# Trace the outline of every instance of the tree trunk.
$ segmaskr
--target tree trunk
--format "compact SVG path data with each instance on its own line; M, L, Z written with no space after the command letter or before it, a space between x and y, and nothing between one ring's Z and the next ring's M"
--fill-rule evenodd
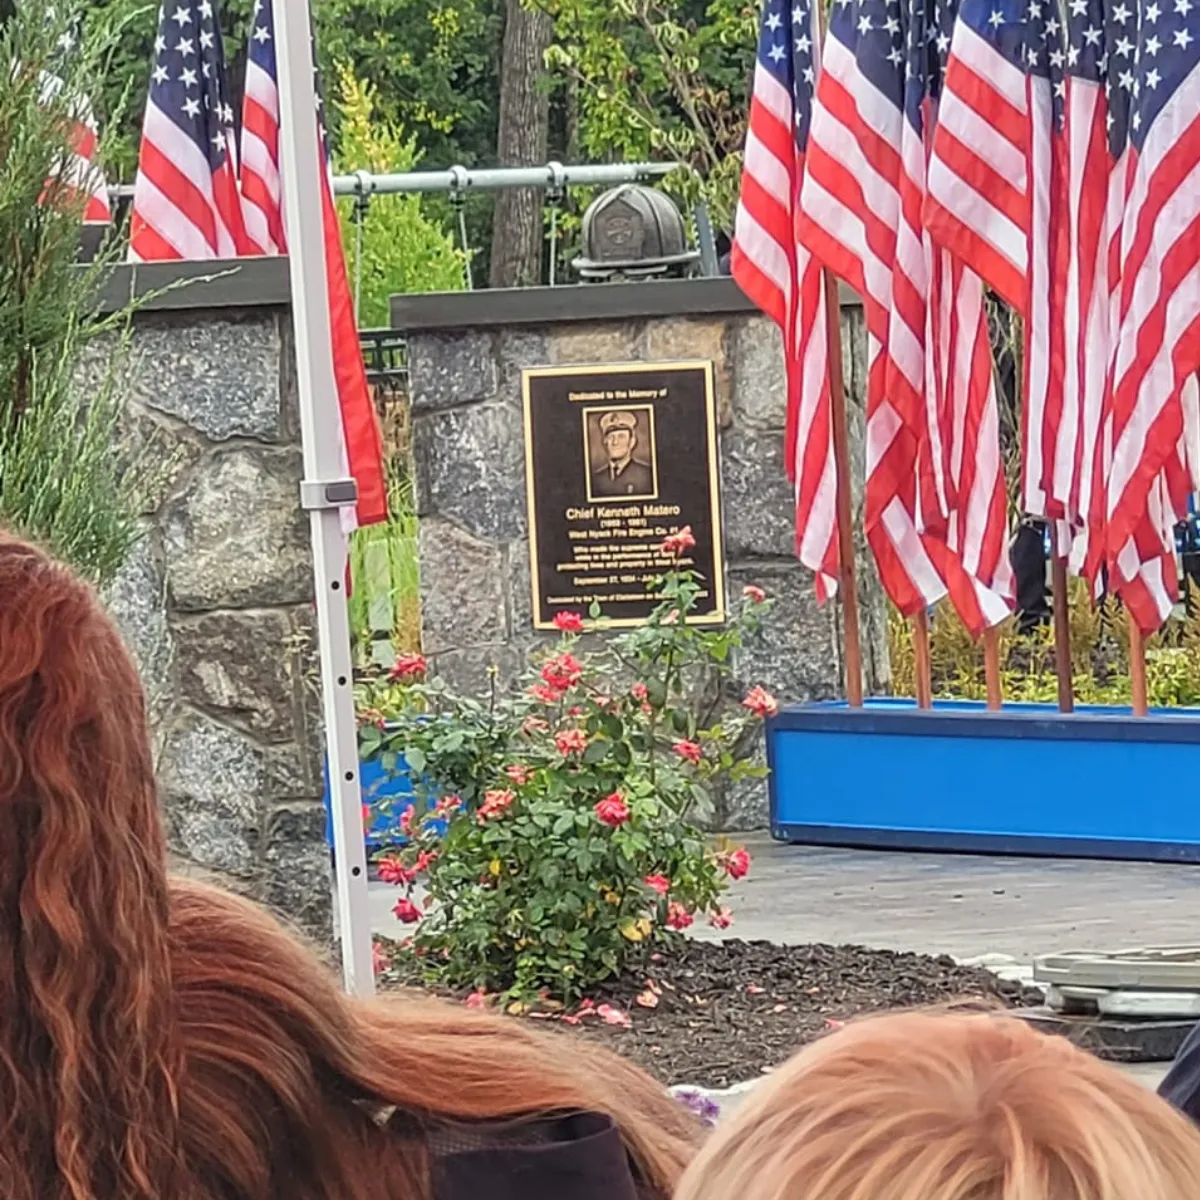
M548 133L548 93L541 85L544 55L551 42L553 27L551 16L538 8L526 9L520 0L505 0L506 16L502 55L497 160L500 167L541 165L546 160ZM491 287L511 287L540 282L543 244L542 215L543 192L533 189L499 191L494 210L490 278Z

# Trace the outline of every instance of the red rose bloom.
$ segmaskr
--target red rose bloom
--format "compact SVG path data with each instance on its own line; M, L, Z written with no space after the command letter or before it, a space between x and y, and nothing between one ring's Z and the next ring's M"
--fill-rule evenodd
M732 914L728 908L720 908L717 912L710 917L710 924L715 928L721 930L728 929L733 922Z
M584 628L583 620L580 614L572 611L560 611L554 616L553 621L555 628L564 633L582 633Z
M513 782L519 786L526 784L532 778L533 772L532 768L521 764L513 764L505 767L504 774Z
M699 763L703 756L703 750L700 744L687 740L678 740L673 743L674 751L679 757L694 764Z
M673 901L669 904L666 922L668 927L677 930L683 930L691 926L694 922L694 916L682 904Z
M510 789L494 790L485 792L484 801L478 810L478 817L481 823L493 817L501 814L509 808L515 799L515 793Z
M568 691L578 683L582 675L582 664L569 653L563 653L553 657L546 662L541 671L541 677L546 686L560 695Z
M724 861L725 870L732 879L737 880L746 876L750 870L751 858L746 848L738 848L727 855Z
M630 689L630 693L633 698L640 702L646 701L648 694L648 690L645 684L641 682L635 682Z
M671 886L671 881L665 876L661 874L653 874L645 877L643 881L646 886L660 895L667 895Z
M661 552L674 558L680 556L688 550L694 548L696 543L689 524L664 539L661 546Z
M410 900L402 897L393 908L393 913L398 920L405 924L412 924L418 922L422 916L420 909Z
M389 681L393 683L404 683L413 682L424 678L427 672L428 667L426 658L419 654L404 654L398 658L389 675Z
M408 868L399 858L389 857L381 860L378 865L378 873L381 881L388 884L399 885L409 885L415 876L415 870Z
M587 735L580 729L570 729L558 732L555 736L555 745L560 754L567 756L583 752L587 745Z
M742 703L744 707L762 718L775 715L778 710L778 703L772 695L760 686L755 686L747 694Z
M598 802L594 807L595 815L600 822L614 828L619 826L630 818L630 811L619 792L615 792Z
M743 596L756 604L761 604L765 602L766 598L766 594L762 588L756 585L746 585L743 589Z
M562 698L562 693L553 689L542 683L535 683L529 690L530 694L541 703L548 705L555 705ZM531 729L537 728L530 723L538 719L532 718L526 723L531 725Z

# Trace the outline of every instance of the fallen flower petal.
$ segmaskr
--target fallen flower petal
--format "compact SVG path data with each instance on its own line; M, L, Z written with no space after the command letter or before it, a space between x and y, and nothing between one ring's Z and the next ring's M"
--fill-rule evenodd
M607 1004L601 1004L596 1008L596 1012L606 1024L623 1027L631 1027L631 1018L627 1012Z

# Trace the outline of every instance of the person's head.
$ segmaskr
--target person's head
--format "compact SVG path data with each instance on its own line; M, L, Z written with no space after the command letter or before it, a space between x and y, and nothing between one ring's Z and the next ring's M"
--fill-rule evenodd
M0 1199L5 1200L278 1200L429 1200L426 1124L433 1120L504 1120L578 1109L611 1114L656 1198L668 1195L691 1153L696 1130L682 1107L632 1066L572 1041L547 1038L519 1022L429 1002L365 1004L342 995L328 967L257 906L208 887L168 880L141 688L117 631L89 587L32 546L0 532Z
M71 573L28 544L0 531L0 1194L8 1200L82 1200L117 1194L138 1200L166 1195L175 1169L173 1077L176 1073L167 936L168 912L164 852L141 689L130 659L94 594Z
M630 456L636 443L636 417L630 412L608 412L601 420L601 429L606 450L611 461L622 462Z
M1200 1185L1200 1136L1185 1119L1141 1085L1060 1038L1041 1034L1020 1019L989 1014L907 1013L863 1020L808 1047L778 1070L712 1138L684 1176L675 1200L1193 1200Z

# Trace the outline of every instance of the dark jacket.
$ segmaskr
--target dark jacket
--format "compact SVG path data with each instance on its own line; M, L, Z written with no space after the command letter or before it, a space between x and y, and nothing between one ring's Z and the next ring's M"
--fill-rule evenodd
M1167 1074L1158 1088L1158 1094L1200 1125L1200 1023L1198 1023L1187 1036Z
M581 1113L551 1119L502 1125L440 1125L427 1133L433 1160L433 1200L641 1200L637 1180L615 1123L605 1115Z

